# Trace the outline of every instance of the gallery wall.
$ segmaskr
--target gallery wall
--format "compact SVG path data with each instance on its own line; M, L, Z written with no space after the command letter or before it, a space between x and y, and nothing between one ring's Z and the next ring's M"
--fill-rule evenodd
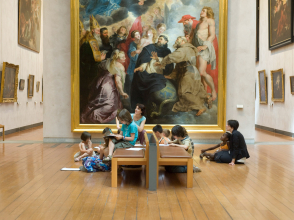
M260 47L259 54L259 62L256 63L255 77L257 86L256 87L256 97L255 104L256 108L255 117L255 124L261 126L265 127L265 129L273 130L277 130L277 132L281 133L285 132L289 135L294 134L294 95L291 95L290 90L290 81L289 76L294 76L294 67L293 63L294 57L294 44L287 45L271 51L268 48L268 44L269 40L268 35L268 0L260 0L260 38L259 43ZM271 70L275 70L283 68L285 76L285 82L284 80L285 90L285 102L272 102L271 99L272 95L271 84ZM259 104L259 94L258 71L265 70L267 77L268 91L268 104Z
M0 103L0 124L5 125L5 131L15 131L19 128L27 127L43 123L43 106L41 102L42 100L42 91L41 87L42 83L43 67L43 36L41 33L41 42L40 53L35 52L18 45L18 0L10 0L8 1L0 1L0 68L2 71L3 62L8 62L19 66L19 72L18 79L25 79L25 88L21 91L17 88L17 93L18 103ZM35 75L34 96L31 98L27 98L27 81L29 74ZM39 92L36 92L36 82L40 80L40 88ZM41 14L43 19L43 6Z
M71 48L70 9L70 0L65 0L61 1L55 0L44 1L44 43L44 80L47 84L44 84L44 116L44 141L77 141L81 134L71 133ZM237 119L240 123L240 130L244 135L247 141L253 142L254 138L254 117L255 107L254 103L255 59L255 14L247 11L255 11L256 2L254 0L242 1L228 0L228 29L227 52L227 96L226 111L227 119ZM190 136L195 140L204 141L218 141L220 134L191 134ZM93 138L101 138L100 134L93 134ZM244 109L237 109L237 104L243 105Z

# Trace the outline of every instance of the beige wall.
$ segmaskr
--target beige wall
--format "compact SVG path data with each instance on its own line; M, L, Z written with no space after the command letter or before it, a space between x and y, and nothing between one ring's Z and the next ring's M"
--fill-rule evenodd
M257 94L255 102L256 109L255 116L255 124L265 126L267 127L284 131L294 133L294 95L291 95L290 90L290 81L289 76L293 76L294 67L293 63L294 57L294 43L271 51L268 48L268 0L260 0L260 55L259 60L256 64L255 76L257 85ZM285 76L285 103L273 102L271 100L271 96L272 92L271 87L271 82L270 71L279 69L283 68ZM268 86L268 104L259 104L259 97L258 71L265 70L268 78L267 80Z
M43 121L43 105L41 104L42 98L41 85L39 93L35 91L33 98L27 98L27 79L29 74L35 75L35 83L38 81L42 82L43 68L43 38L41 35L41 43L40 54L22 47L18 43L18 0L1 0L0 3L0 67L2 71L3 62L9 62L19 66L19 79L25 79L25 89L21 91L17 91L19 105L16 103L0 103L0 124L4 124L6 130L8 130L34 124L39 123ZM43 19L43 11L42 14Z
M44 141L61 140L71 140L74 138L79 138L79 134L75 134L71 132L71 101L70 52L70 0L65 0L61 1L56 0L44 1L44 43L44 79L46 83L44 86L44 99L46 100L44 104ZM251 0L243 1L229 0L228 15L228 39L227 86L227 118L240 120L240 130L244 135L247 140L253 141L254 137L254 96L255 64L254 60L255 54L255 12L255 1ZM220 135L210 134L193 134L192 137L208 140L213 139L219 139ZM243 110L237 110L236 105L239 104L245 105ZM101 137L101 135L94 135L94 137Z

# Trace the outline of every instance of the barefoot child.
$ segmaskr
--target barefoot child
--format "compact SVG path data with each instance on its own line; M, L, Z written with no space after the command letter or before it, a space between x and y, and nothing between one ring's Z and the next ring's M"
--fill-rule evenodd
M87 132L83 132L81 136L82 142L80 142L79 147L80 151L75 154L74 157L74 161L77 162L81 160L82 158L90 156L95 156L95 154L92 148L91 135L91 134Z
M187 132L185 128L179 125L177 125L172 128L172 135L175 139L174 141L170 141L169 144L170 147L180 147L184 149L193 157L193 143ZM165 166L166 171L173 173L186 173L187 171L187 166ZM201 169L193 165L193 172L201 172Z
M222 143L218 144L215 146L210 148L204 149L201 150L201 153L199 157L202 159L204 157L211 160L215 160L215 156L216 157L218 152L225 150L228 151L229 149L229 141L232 133L226 132L221 136L220 140L223 141ZM218 149L213 153L208 153L205 151L208 151L216 149L217 147Z
M124 109L119 112L117 119L122 123L121 133L117 135L115 135L109 136L109 142L108 146L109 147L104 150L104 155L108 155L107 157L103 159L103 162L109 162L111 161L113 152L118 148L129 148L134 147L135 144L138 137L138 128L136 124L134 122L128 110Z
M162 127L161 125L157 125L153 127L153 131L155 135L159 141L159 144L168 144L168 143L170 140L168 138L164 136Z

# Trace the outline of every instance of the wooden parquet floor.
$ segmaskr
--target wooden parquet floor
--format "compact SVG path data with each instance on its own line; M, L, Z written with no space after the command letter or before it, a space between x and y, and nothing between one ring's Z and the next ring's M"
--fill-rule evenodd
M0 219L6 220L15 219L34 219L38 220L57 219L157 219L253 219L261 220L280 219L294 220L294 139L256 129L256 144L248 145L250 156L245 165L237 165L232 167L227 164L218 164L198 157L200 149L209 147L213 145L197 145L195 151L194 164L202 169L201 173L194 173L194 186L191 190L186 188L186 174L170 174L161 169L159 177L159 188L156 192L146 191L144 173L141 169L127 169L121 172L118 177L118 188L111 188L111 178L110 173L87 173L76 171L59 171L63 167L80 167L82 162L74 163L73 156L78 150L78 144L60 143L41 143L42 127L25 132L7 136L8 143L0 142ZM13 140L19 141L13 144Z

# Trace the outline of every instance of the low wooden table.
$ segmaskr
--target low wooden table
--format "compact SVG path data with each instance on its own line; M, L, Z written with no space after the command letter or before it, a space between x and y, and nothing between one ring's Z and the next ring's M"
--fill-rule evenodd
M4 142L5 138L5 130L4 125L1 125L0 123L0 128L4 129L3 130L3 135L2 133L3 139Z

